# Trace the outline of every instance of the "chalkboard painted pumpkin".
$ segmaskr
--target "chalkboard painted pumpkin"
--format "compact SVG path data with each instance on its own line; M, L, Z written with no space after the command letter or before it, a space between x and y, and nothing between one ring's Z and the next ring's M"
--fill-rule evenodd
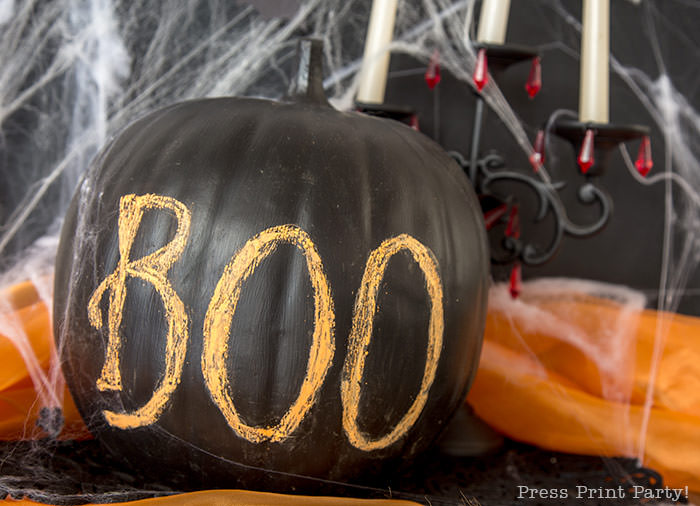
M315 42L303 41L298 95L288 103L238 98L214 98L179 103L139 119L119 135L96 160L78 190L65 220L56 266L55 295L56 335L64 362L64 373L82 416L104 446L140 470L156 470L164 480L185 478L190 485L293 487L303 482L302 475L342 481L392 459L409 458L430 446L464 397L476 369L484 323L488 277L488 255L481 213L471 187L457 165L433 142L399 122L334 110L323 97L320 72L321 49Z

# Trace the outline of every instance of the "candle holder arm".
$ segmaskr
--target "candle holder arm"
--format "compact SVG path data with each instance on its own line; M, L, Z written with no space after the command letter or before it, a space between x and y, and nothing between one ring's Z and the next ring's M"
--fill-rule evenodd
M587 205L598 203L600 210L598 219L591 224L583 225L573 223L557 193L566 186L565 182L546 183L520 172L504 170L505 164L503 158L498 153L491 153L479 158L473 163L457 151L448 152L469 176L477 192L482 195L492 195L500 197L492 186L506 181L522 184L535 194L539 206L533 221L540 222L549 214L553 215L554 231L548 245L544 248L539 247L532 243L528 243L519 238L508 236L503 237L501 244L503 251L492 253L492 263L499 265L507 265L519 260L527 265L534 266L541 265L551 260L559 249L565 235L581 238L596 234L606 226L612 214L612 201L608 194L589 181L580 187L577 194L579 201ZM508 202L512 200L507 197L501 200ZM501 233L498 230L492 233Z

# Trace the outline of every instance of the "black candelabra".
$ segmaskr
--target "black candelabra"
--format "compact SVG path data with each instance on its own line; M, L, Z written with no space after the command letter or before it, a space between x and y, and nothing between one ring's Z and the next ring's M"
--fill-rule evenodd
M527 46L511 44L479 44L474 45L477 57L474 74L474 109L472 135L467 156L457 151L450 151L451 155L466 173L480 199L486 227L491 238L492 250L491 256L492 264L511 268L511 293L515 296L519 293L520 265L539 266L551 260L560 248L565 236L580 238L592 236L603 230L613 215L613 200L597 180L605 171L612 151L622 143L637 139L642 139L636 166L644 176L652 166L648 127L640 125L621 125L604 123L582 122L566 118L556 119L538 133L530 159L532 168L511 169L503 155L492 151L484 155L481 148L485 109L488 105L482 91L488 83L489 76L496 81L504 70L516 64L531 61L531 67L526 89L532 98L541 88L540 54L537 50ZM568 184L563 181L552 181L542 175L545 158L546 137L551 133L570 142L583 179L577 190L577 198L585 206L597 206L597 216L589 223L581 224L573 222L558 193ZM514 194L501 190L514 184L527 188L535 196L537 209L534 215L534 222L539 223L549 216L555 225L549 239L543 247L520 233L520 206ZM357 104L358 110L367 113L396 119L416 127L417 121L410 108L385 105ZM431 61L426 74L426 80L431 88L439 82L435 62Z

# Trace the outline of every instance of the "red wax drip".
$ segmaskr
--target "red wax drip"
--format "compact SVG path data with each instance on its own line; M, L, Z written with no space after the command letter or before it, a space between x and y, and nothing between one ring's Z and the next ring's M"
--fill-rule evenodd
M412 114L410 118L410 127L416 131L419 131L419 122L418 115L416 114Z
M488 66L487 61L486 50L487 49L483 48L478 51L476 63L473 75L473 81L478 91L481 92L487 83L488 81Z
M506 237L520 238L520 226L518 209L518 205L513 205L511 208L505 233Z
M648 136L643 136L639 149L637 158L635 165L639 173L645 178L653 167L653 163L651 149L650 140Z
M513 299L517 298L520 295L522 287L522 281L521 266L519 262L516 262L513 266L511 270L510 277L509 290L511 295Z
M538 172L539 168L544 164L545 158L545 135L544 130L539 130L536 136L533 146L534 150L530 157L530 162L532 165L535 172Z
M428 86L432 90L440 82L441 78L440 66L439 61L439 52L435 50L432 55L427 68L425 75L425 80Z
M526 83L525 88L528 94L531 99L535 97L540 90L542 86L541 73L541 64L539 56L532 59L531 67L528 79Z
M484 218L487 232L489 230L503 217L507 210L507 204L501 204L501 205L484 213Z
M586 132L577 161L582 173L585 175L594 163L594 131L589 128Z

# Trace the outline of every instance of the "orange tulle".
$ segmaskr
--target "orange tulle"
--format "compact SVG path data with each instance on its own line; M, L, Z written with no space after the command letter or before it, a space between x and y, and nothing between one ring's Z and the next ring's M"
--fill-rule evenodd
M46 405L61 406L65 419L64 427L60 437L64 439L84 439L90 436L67 389L64 385L56 364L49 310L30 281L9 287L0 294L0 373L0 440L36 439L48 436L37 424L40 409ZM17 345L18 340L28 344L27 350ZM51 381L51 373L58 374L59 381Z
M547 296L525 287L520 299L512 300L504 287L493 288L479 372L467 400L486 422L510 437L556 451L593 455L643 457L643 464L661 472L667 485L700 491L700 319L649 310L635 309L601 298L579 294ZM0 311L0 439L9 440L43 437L47 436L36 424L40 407L48 401L61 403L66 423L62 438L90 437L67 390L43 385L40 378L50 376L55 359L49 312L30 282L6 289L0 296L5 302ZM336 505L358 503L339 498L310 498L239 491L211 491L130 503L135 504L191 505L208 504L303 504ZM25 333L36 361L34 375L16 344L18 333ZM401 501L373 501L379 504L409 504Z
M700 491L700 319L652 310L631 310L611 301L589 296L563 296L527 299L527 289L520 300L511 301L502 287L492 292L480 366L468 399L478 414L493 427L512 438L557 451L591 455L638 457L642 452L644 465L661 472L667 486ZM655 343L660 347L656 373L652 369ZM604 341L621 337L622 350ZM650 378L654 378L653 388L649 390Z

